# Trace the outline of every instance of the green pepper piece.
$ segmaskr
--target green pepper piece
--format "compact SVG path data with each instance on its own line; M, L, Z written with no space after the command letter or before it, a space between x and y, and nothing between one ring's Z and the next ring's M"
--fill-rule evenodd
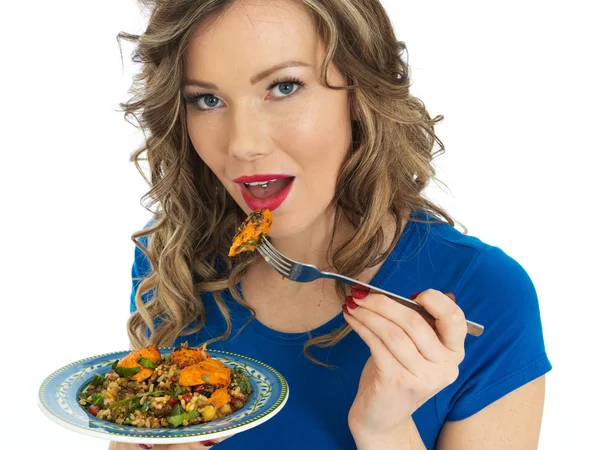
M134 399L138 397L136 396L128 398L127 398L113 403L108 406L109 409L111 409L122 406L134 400Z
M184 419L188 421L200 416L200 414L196 409L187 413L183 412L178 414L167 417L167 421L171 427L175 428L183 424Z
M117 374L121 377L127 378L132 376L138 373L141 369L140 367L130 368L119 367L115 367L114 369Z
M150 399L149 401L148 399L143 405L141 408L142 413L143 412L147 412L151 403Z
M138 361L138 364L145 368L154 369L156 368L156 366L154 362L148 359L141 357L140 358Z
M93 394L92 397L92 405L95 405L100 406L101 409L105 409L104 400L104 396L101 394Z
M185 413L185 411L179 402L173 408L171 412L170 416L175 416L180 415Z
M197 410L193 410L185 414L187 415L186 420L191 420L200 416L200 414Z
M119 361L118 359L116 360L115 360L111 366L112 369L114 370L116 368Z
M173 396L176 397L179 395L183 395L189 393L189 390L187 389L182 388L178 386L176 386Z
M141 409L140 397L136 396L135 398L134 396L131 405L131 409L133 410L137 410Z
M95 387L99 386L100 385L104 382L104 377L100 375L96 374L93 378L90 384Z
M184 418L183 414L178 414L180 415L171 416L167 417L167 421L171 427L175 428L182 424Z
M131 401L133 401L137 398L138 400L143 397L146 396L150 397L151 396L156 396L163 395L169 392L170 391L152 391L154 392L137 394L136 396L131 397L115 402L109 405L109 408L113 408L121 406L126 404Z

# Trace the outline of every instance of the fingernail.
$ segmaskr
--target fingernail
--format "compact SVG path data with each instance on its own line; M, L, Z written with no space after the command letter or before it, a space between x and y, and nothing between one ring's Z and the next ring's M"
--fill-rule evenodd
M420 292L417 292L411 295L410 298L411 300L415 300L422 292L423 291L418 291Z
M152 449L153 447L153 445L151 444L138 444L138 448L144 450Z
M363 299L368 295L370 291L368 288L360 287L353 287L351 290L351 294L353 298L359 299Z
M452 301L456 302L456 298L454 294L450 292L448 292L444 294L449 297Z
M353 309L357 308L358 306L354 301L353 297L351 296L346 296L345 298L346 306L347 304L348 308Z
M218 444L218 442L213 440L209 440L205 441L202 441L199 443L205 446L213 446L217 444Z
M347 305L345 303L344 305L343 303L342 308L344 312L344 313L349 314Z

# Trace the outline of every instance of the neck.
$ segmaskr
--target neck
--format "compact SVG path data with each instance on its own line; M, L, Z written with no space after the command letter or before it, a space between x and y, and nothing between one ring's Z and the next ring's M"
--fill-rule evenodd
M282 236L270 239L272 244L282 253L290 258L303 263L312 264L322 269L330 268L331 262L328 258L330 246L334 249L351 236L353 232L351 225L346 221L343 215L336 225L334 223L335 215L335 211L334 207L329 207L323 215L308 228L289 236ZM334 225L337 227L334 234Z

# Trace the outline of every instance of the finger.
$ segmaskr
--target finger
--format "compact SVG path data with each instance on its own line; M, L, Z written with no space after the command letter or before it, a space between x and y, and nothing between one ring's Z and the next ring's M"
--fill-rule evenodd
M436 330L443 344L449 349L458 352L464 351L464 343L467 332L467 327L464 313L451 297L433 289L430 289L420 294L415 301L423 306L436 320L435 324Z
M362 299L354 298L355 302L362 307L384 317L403 330L410 338L414 344L418 352L426 359L432 362L444 360L447 350L432 327L434 324L429 323L417 312L400 304L387 296L379 294L371 294Z
M197 442L182 444L161 445L145 444L139 444L133 445L133 448L143 450L147 450L151 449L154 450L165 449L168 447L169 450L202 450L209 449L231 436L229 436L224 438L211 440L206 440Z
M350 326L363 340L369 348L374 362L378 369L385 373L392 373L396 370L399 370L400 366L397 360L389 351L383 342L370 330L353 316L347 307L343 305L345 319Z
M350 315L359 322L383 344L391 355L403 366L415 376L427 369L428 361L420 354L415 345L405 331L400 327L394 323L374 312L364 308L349 309Z

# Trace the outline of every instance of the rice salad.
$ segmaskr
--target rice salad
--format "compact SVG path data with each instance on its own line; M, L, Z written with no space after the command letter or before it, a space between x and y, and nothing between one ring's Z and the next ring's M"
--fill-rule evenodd
M224 417L243 407L252 391L248 378L241 367L230 368L217 359L212 358L206 350L206 344L198 348L188 348L187 343L175 349L170 355L162 355L154 345L130 352L127 356L114 362L110 371L103 375L96 375L79 393L79 404L88 412L97 418L123 425L148 428L175 427L200 424Z

